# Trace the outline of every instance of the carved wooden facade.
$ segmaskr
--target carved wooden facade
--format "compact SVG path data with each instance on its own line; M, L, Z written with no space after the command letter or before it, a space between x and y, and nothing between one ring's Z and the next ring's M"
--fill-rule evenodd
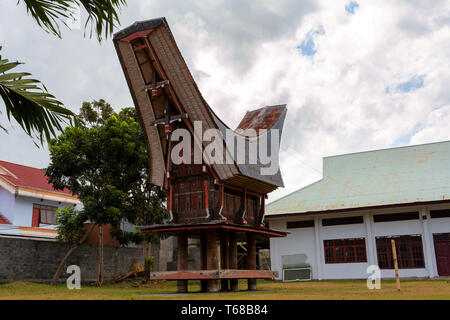
M236 248L238 240L246 241L249 248L249 269L256 270L256 239L274 236L285 236L285 233L266 229L263 225L265 201L268 193L283 185L280 170L272 175L262 175L260 163L252 164L232 162L211 164L203 158L196 162L194 158L194 149L204 151L205 143L195 135L194 124L201 123L202 132L211 129L219 130L224 136L228 128L211 109L202 96L178 48L166 20L161 18L136 23L114 35L114 43L145 134L149 156L150 182L163 188L168 193L168 224L143 228L143 232L155 232L178 235L179 270L183 270L187 264L187 237L196 237L201 239L201 245L205 251L201 258L203 268L210 270L217 269L217 247L215 243L219 239L226 269L237 269ZM248 111L237 130L254 129L282 129L286 113L285 104ZM181 164L172 162L171 153L173 149L172 134L177 129L185 129L191 134L191 162L185 161ZM224 272L236 279L236 274L240 274L249 279L264 277L260 274L240 273L236 271ZM190 274L180 273L179 279L204 279L201 272ZM239 151L227 146L224 138L224 149L235 158ZM208 279L208 291L214 290L213 279ZM247 148L252 138L245 135L245 147ZM174 275L169 273L165 279L173 279ZM272 277L272 273L266 273L267 277Z

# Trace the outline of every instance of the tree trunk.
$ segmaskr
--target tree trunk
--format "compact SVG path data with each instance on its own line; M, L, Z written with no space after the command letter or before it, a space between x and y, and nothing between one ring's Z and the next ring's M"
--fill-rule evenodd
M143 250L144 264L144 274L145 280L146 282L150 280L150 275L151 269L150 271L151 266L150 266L148 258L149 256L149 249L150 245L149 243L145 238L142 243Z
M99 225L99 260L98 277L96 285L100 287L103 283L103 225Z
M95 225L93 223L88 230L79 241L79 242L72 246L71 248L66 254L60 263L55 273L51 282L51 284L56 285L58 280L60 277L64 267L70 257L85 241L93 229Z

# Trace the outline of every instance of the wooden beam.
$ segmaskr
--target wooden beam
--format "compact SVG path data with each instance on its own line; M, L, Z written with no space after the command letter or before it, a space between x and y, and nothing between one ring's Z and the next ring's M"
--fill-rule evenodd
M163 88L168 85L170 84L169 80L164 80L162 81L156 82L155 84L149 85L145 85L143 88L144 91L149 91L155 89ZM154 68L153 70L156 72L156 71Z
M236 231L230 230L229 233L229 244L228 248L229 264L229 268L232 269L238 269L237 247L237 238ZM238 285L238 281L237 279L234 279L230 280L230 290L235 292L240 290L239 289Z
M147 38L147 36L154 30L152 29L148 29L150 30L138 31L122 39L119 40L125 42L130 42L135 39L140 38Z
M260 211L258 217L257 225L259 224L260 227L264 227L265 223L264 225L265 208L265 197L260 197Z
M269 270L257 270L235 269L228 269L222 270L216 269L214 270L199 270L177 271L169 271L151 272L150 276L151 280L178 280L182 279L189 280L211 280L216 281L222 279L229 279L232 281L236 281L239 279L273 279L278 277L278 272Z
M163 125L170 124L177 121L181 121L183 119L187 119L189 115L185 114L181 114L177 115L171 115L169 121L167 121L166 117L153 120L151 123L153 125Z
M207 239L206 230L202 230L200 233L200 267L203 271L207 269ZM206 292L207 290L207 281L205 280L201 280L201 292Z
M256 239L255 234L251 233L247 233L247 269L252 270L256 270L256 259L257 261L256 253L257 255L256 248ZM256 290L256 279L249 279L248 282L248 290Z
M178 271L183 271L188 270L188 241L187 232L185 231L180 231L179 230L177 239L178 243L177 254L177 267ZM188 281L186 280L178 280L177 283L178 293L184 293L188 292Z
M229 267L229 252L228 248L229 244L229 236L228 232L224 232L221 236L220 241L220 256L221 260L220 269L228 269ZM221 281L221 285L220 290L226 292L224 291L229 291L229 287L228 280L226 279L222 279Z
M215 270L218 268L217 251L217 233L216 229L209 229L206 231L207 239L207 269L210 270ZM217 292L218 290L218 285L217 280L208 280L207 283L207 292Z
M226 229L230 230L243 231L260 235L266 235L274 237L286 237L286 233L273 230L255 229L250 228L243 226L242 227L230 225L224 225L215 225L205 226L207 225L199 226L191 226L169 227L171 226L165 227L160 227L152 229L142 229L142 232L146 232L150 233L155 232L169 232L181 230L185 230L189 231L198 230L221 229Z
M400 285L399 273L398 262L397 257L395 240L393 239L391 239L392 250L393 258L395 273L396 282L397 290L399 291L401 290Z

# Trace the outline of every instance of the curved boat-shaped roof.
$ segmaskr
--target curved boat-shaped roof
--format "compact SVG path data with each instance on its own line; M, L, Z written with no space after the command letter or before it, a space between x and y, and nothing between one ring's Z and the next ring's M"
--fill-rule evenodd
M241 149L237 147L232 150L229 145L226 145L228 153L231 153L235 160L241 157L245 158L245 163L235 162L241 173L247 176L252 177L270 184L276 185L280 187L284 187L280 169L274 174L261 174L262 165L258 154L257 159L257 163L250 163L249 154L250 144L255 143L260 139L267 139L267 149L271 151L271 129L279 130L279 137L278 144L280 141L284 122L287 110L285 105L279 105L275 106L268 106L252 111L248 111L234 132L213 112L212 113L215 122L224 137L228 134L234 134L233 140L237 137L244 137L245 141L245 149ZM273 156L278 158L278 154ZM265 132L261 134L258 133Z
M145 90L144 74L141 74L140 68L131 41L137 38L146 38L149 45L148 49L156 56L152 62L160 69L162 78L169 81L169 88L187 114L189 122L202 121L203 132L208 129L218 129L223 133L229 129L217 116L208 105L201 94L181 54L165 18L155 19L137 22L115 34L113 40L135 104L140 117L141 124L145 132L150 156L151 182L157 185L162 185L165 168L163 147L161 142L164 138L164 134L151 124L160 112L156 103L151 100ZM269 175L261 174L262 165L259 160L256 164L237 164L213 164L212 168L220 179L238 185L266 193L270 192L283 185L280 171ZM278 105L247 112L234 134L242 136L246 129L279 129L280 136L286 113L286 105ZM245 138L246 148L257 138L249 136ZM237 151L232 152L227 145L227 149L232 155L237 156ZM271 156L278 161L278 154Z

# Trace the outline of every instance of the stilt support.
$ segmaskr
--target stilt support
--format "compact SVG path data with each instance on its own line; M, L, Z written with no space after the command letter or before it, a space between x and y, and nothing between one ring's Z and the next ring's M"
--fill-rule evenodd
M225 269L229 269L229 265L228 244L229 238L228 232L224 232L221 236L220 241L220 255L221 261L220 268L221 270ZM224 292L229 291L229 283L228 279L222 279L221 282L220 291Z
M237 250L237 241L236 232L231 230L229 232L229 244L228 249L229 255L228 253L229 259L229 268L232 269L238 269ZM230 290L235 292L239 291L238 280L239 279L230 279Z
M217 236L217 231L214 229L210 229L208 230L207 231L207 269L210 270L217 269L218 267ZM218 281L216 280L207 280L207 292L218 292Z
M177 267L178 271L183 270L188 270L188 241L187 232L185 231L179 231L177 236L178 244ZM178 293L184 293L188 292L188 281L186 280L178 280L177 283Z
M202 230L200 234L200 267L203 271L207 269L207 235L205 230ZM201 287L200 291L203 292L207 292L207 280L201 280L200 283L201 283Z
M256 270L256 237L254 233L249 232L248 234L247 232L247 269L252 270ZM248 279L248 290L257 290L256 279Z

